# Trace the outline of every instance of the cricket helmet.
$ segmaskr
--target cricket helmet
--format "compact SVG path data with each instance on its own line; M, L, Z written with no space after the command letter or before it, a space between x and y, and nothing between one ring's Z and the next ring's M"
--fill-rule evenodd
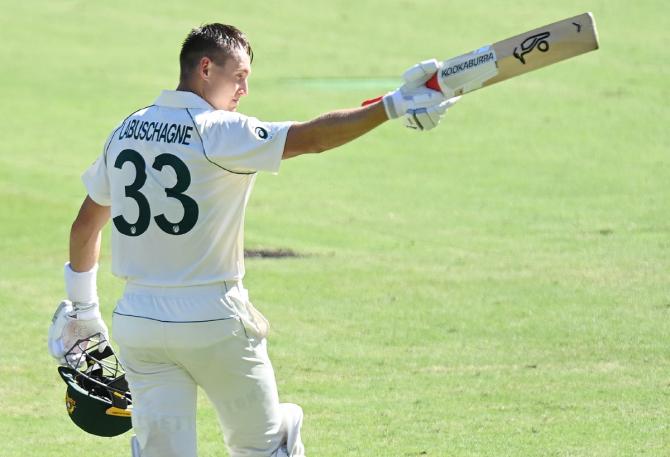
M129 430L132 426L131 422L132 400L124 372L109 343L100 351L105 342L101 334L97 334L78 341L66 354L67 365L58 366L58 372L67 385L65 400L67 412L72 421L83 430L94 435L108 437L117 436Z

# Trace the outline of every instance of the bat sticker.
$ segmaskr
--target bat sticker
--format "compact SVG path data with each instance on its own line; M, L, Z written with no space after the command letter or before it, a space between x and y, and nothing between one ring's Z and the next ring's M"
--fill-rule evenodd
M546 39L550 36L550 32L547 31L531 36L527 38L521 43L520 48L521 52L519 54L517 46L513 49L513 54L521 63L525 65L526 63L524 56L532 51L537 47L538 50L542 52L547 52L549 49L549 44Z

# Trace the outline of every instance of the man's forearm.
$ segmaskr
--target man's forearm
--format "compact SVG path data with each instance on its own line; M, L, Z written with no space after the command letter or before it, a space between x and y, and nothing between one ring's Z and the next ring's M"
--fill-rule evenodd
M340 146L357 138L380 125L388 119L382 101L365 107L329 112L307 122L294 124L289 130L283 155L284 159L311 152L320 152Z
M91 270L98 263L101 241L101 230L109 218L110 214L110 208L98 205L88 197L84 201L78 215L71 227L69 252L70 256L70 266L74 272L83 272Z
M98 262L101 242L101 233L99 230L96 235L92 233L86 234L75 234L74 226L70 239L70 265L73 271L78 272L83 272L91 270Z

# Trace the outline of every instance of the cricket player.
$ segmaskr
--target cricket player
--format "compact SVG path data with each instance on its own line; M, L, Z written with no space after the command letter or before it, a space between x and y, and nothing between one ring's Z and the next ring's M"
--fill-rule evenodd
M61 325L50 328L49 345L51 354L60 361L76 340L100 332L108 341L108 332L99 310L96 280L102 228L112 219L112 272L126 282L125 290L113 313L113 330L133 399L132 423L135 434L131 441L134 457L196 457L196 389L200 385L216 409L228 451L232 457L300 457L305 454L300 435L303 414L299 405L280 403L273 371L267 352L268 321L252 304L242 282L244 275L243 227L245 210L258 171L277 173L282 159L329 150L355 139L389 119L404 118L407 126L419 130L433 129L454 101L423 85L438 68L435 59L419 63L405 72L403 86L369 106L327 113L307 122L265 122L236 112L243 96L248 95L253 51L245 35L233 26L214 23L193 29L184 40L180 55L180 81L176 90L164 90L152 104L130 114L111 132L98 159L82 176L88 193L71 228L69 261L64 271L67 297L55 314Z

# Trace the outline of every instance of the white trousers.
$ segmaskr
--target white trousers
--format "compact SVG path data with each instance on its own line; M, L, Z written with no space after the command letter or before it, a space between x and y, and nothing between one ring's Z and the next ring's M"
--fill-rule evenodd
M300 437L302 410L296 405L279 403L274 372L267 353L265 334L258 334L258 327L249 321L248 298L241 284L223 283L217 285L177 288L159 288L128 285L123 297L118 303L113 316L113 335L120 348L119 358L125 370L133 400L132 422L141 457L196 457L196 401L197 385L202 388L217 411L226 446L231 457L303 457L304 450Z

